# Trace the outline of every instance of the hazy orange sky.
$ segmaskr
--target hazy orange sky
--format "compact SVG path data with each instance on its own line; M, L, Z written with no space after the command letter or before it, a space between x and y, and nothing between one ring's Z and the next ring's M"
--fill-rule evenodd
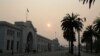
M57 39L58 38L60 43L63 45L66 45L67 44L65 40L63 39L61 27L61 21L66 14L69 13L76 13L80 14L80 17L85 17L87 18L87 22L85 22L85 25L88 25L92 23L94 19L98 16L100 16L100 1L98 0L96 0L95 4L91 6L93 7L90 9L89 10L88 4L83 5L81 1L80 3L79 0L0 0L0 21L7 21L13 23L16 21L26 21L25 17L26 13L26 8L30 9L29 10L29 13L28 20L31 20L35 28L36 26L37 30L37 34L38 33L50 39L54 39L55 38L55 34ZM50 25L51 23L51 27L47 27L48 22ZM56 31L56 34L55 33Z

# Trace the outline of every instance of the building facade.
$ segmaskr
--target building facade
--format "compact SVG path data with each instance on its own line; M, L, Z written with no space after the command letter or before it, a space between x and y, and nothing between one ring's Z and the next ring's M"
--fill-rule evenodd
M32 25L31 21L22 22L20 21L21 22L16 22L13 24L3 21L0 21L0 52L7 53L11 53L12 52L17 53L15 52L19 53L32 52L42 52L51 51L55 51L59 49L59 43L57 39L53 40L48 39L38 34L37 35L37 31L36 28Z
M51 51L52 40L48 39L43 36L39 35L37 35L38 40L37 45L37 50L38 52L42 52Z
M16 52L18 52L20 48L19 49L21 39L20 41L20 39L22 36L22 30L19 28L15 26L14 25L7 22L2 21L1 23L0 21L0 51L3 52L8 52L6 53L11 52L14 50Z
M21 46L21 50L19 51L23 52L27 52L35 50L37 50L37 35L36 31L37 32L35 27L34 29L34 27L31 22L32 21L28 21L26 22L15 22L15 26L19 27L22 31L22 37L20 38L21 40L20 44L21 42L20 48Z

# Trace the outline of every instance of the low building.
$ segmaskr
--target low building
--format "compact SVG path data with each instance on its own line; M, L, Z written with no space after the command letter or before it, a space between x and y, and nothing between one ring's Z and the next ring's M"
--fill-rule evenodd
M52 40L46 38L40 35L37 35L38 42L37 43L37 50L38 52L42 52L51 51L51 48Z
M53 49L51 50L55 51L59 50L60 46L60 45L57 38L56 38L52 40L52 45Z
M37 35L38 40L37 44L37 48L38 52L42 52L51 51L56 51L60 50L60 45L57 38L52 40L49 39L43 36L39 35Z

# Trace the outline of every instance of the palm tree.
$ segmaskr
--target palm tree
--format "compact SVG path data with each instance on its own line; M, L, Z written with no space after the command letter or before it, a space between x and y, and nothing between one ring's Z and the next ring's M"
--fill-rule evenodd
M78 1L83 1L83 4L88 3L89 3L89 8L91 8L91 4L93 3L94 5L95 0L80 0Z
M93 45L95 52L96 53L100 52L100 39L99 39L95 40L95 41Z
M98 46L94 48L97 50L94 50L98 52L99 49L100 51L99 45L100 47L99 41L100 43L100 17L96 17L98 18L93 22L94 24L94 29L96 33L96 38L97 36L96 40L97 39L94 44L96 46Z
M62 25L61 26L64 33L63 35L65 35L64 38L71 42L71 52L73 55L73 43L76 39L75 38L75 31L79 32L78 33L78 37L80 37L80 32L83 26L83 24L81 18L78 18L79 15L77 14L73 14L73 12L70 16L70 14L66 14L66 15L61 22L62 22ZM69 37L68 35L69 32Z
M100 34L100 17L96 17L98 18L93 22L94 24L94 28L97 33Z
M91 54L92 52L93 46L92 48L93 44L93 40L94 32L93 27L94 26L90 25L89 26L88 25L86 29L83 33L83 37L82 42L84 43L85 41L86 45L86 48L88 51L87 46L88 48L87 44L90 44Z
M81 37L83 37L81 41L82 43L86 43L86 51L88 51L88 46L87 46L89 42L87 41L91 39L88 38L89 34L88 36L88 31L84 31L83 34L83 36Z
M71 31L69 30L65 31L63 33L64 40L65 38L68 42L69 40L69 53L71 53L71 40L75 41L75 37L74 34L73 36L74 32L73 33L72 35ZM73 39L72 40L72 38L73 38ZM73 45L73 44L72 43L72 45Z

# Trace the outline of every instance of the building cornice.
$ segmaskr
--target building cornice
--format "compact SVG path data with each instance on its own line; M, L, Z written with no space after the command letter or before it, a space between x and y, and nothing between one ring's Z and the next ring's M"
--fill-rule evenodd
M5 21L0 21L0 26L6 26L16 29L21 30L21 29L13 24L10 23Z

